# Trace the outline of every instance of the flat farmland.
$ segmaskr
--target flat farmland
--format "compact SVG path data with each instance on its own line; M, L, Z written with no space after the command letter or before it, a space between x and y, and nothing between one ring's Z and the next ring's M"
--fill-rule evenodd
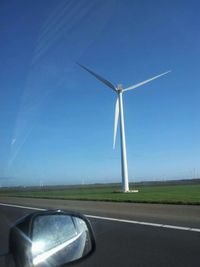
M95 185L66 187L46 187L30 188L32 187L17 189L0 189L0 196L23 197L54 199L79 200L104 201L123 202L144 203L177 204L187 204L200 205L200 184L187 184L185 185L140 185L130 188L133 189L137 189L140 191L137 193L121 193L119 185L102 185L104 186Z

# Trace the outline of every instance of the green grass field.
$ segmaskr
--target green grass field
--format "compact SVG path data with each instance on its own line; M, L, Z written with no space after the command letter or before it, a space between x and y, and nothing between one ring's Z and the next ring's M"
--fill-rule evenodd
M193 184L191 185L176 185L142 186L138 186L137 189L139 189L139 193L121 193L118 186L88 186L70 188L62 189L45 188L32 190L30 188L26 190L0 190L0 196L13 196L22 197L45 198L63 199L70 200L84 200L103 201L126 202L156 203L177 204L191 204L200 205L200 184Z

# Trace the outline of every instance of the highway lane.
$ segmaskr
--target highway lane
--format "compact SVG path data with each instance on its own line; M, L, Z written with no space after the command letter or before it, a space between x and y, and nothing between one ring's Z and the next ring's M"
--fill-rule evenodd
M179 230L141 225L109 220L90 218L96 236L97 248L96 253L81 263L75 265L78 266L147 266L176 266L180 267L185 266L199 266L200 260L200 232L195 232ZM0 206L0 252L4 252L7 250L8 242L8 236L9 226L17 219L24 215L33 211L29 209L19 208L14 207ZM24 200L24 204L28 204Z
M89 201L64 200L52 199L23 198L10 197L0 197L0 202L8 203L12 204L36 207L41 208L57 209L72 210L78 211L87 214L117 218L156 223L170 224L189 227L195 227L200 228L200 206L178 205L168 205L154 204L132 203L125 203Z

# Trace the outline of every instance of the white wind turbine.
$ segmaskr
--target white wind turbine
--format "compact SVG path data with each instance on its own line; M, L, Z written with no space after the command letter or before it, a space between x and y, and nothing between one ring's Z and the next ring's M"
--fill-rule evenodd
M81 64L77 63L78 65L87 71L94 76L103 83L110 88L116 93L117 93L117 97L115 109L114 130L113 148L115 148L116 136L117 133L118 119L120 115L120 126L121 146L121 160L122 180L122 186L123 192L129 192L128 169L127 159L126 146L125 131L124 122L123 101L123 93L127 91L132 90L143 85L152 81L170 72L171 71L168 71L148 79L144 81L128 87L127 88L123 88L121 84L118 84L116 88L111 82L105 79L91 70Z

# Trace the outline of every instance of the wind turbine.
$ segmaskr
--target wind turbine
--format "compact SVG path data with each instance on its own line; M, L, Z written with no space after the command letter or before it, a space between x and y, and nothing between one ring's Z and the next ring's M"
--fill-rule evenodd
M125 129L124 122L123 100L123 93L130 90L136 89L136 88L146 84L170 72L170 70L168 71L148 79L144 81L128 87L127 88L123 88L121 84L118 84L117 87L115 86L109 81L97 74L95 72L79 63L77 63L80 67L84 69L99 80L116 93L117 93L117 98L115 108L114 130L113 147L114 148L115 148L117 129L119 116L120 118L120 126L121 146L121 161L122 181L122 186L123 192L129 192L128 170L127 156L126 149Z

